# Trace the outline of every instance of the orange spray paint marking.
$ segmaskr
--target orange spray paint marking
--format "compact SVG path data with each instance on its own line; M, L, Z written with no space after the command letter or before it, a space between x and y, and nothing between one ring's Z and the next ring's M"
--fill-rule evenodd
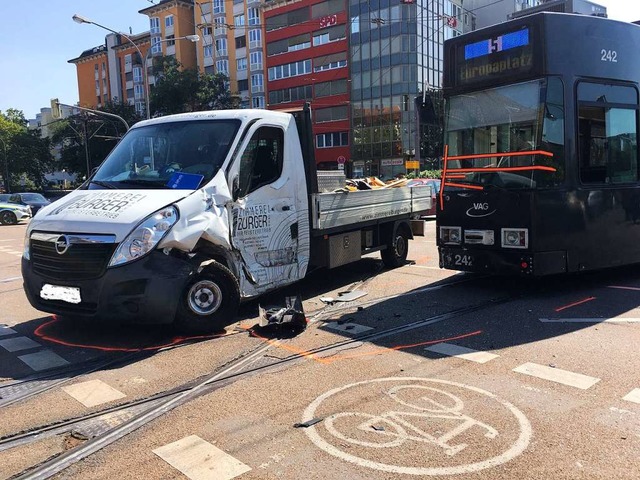
M583 304L596 299L598 297L589 297L585 299L565 306L561 307L555 309L555 312L559 312L579 305Z
M211 339L225 336L227 334L218 334L201 336L179 337L175 337L168 343L161 345L137 348L99 346L94 345L69 342L50 336L45 333L46 328L60 321L54 316L52 320L41 325L33 332L36 336L43 340L60 345L76 348L80 348L96 350L106 352L118 352L129 353L145 351L153 351L178 345L185 342L192 340Z

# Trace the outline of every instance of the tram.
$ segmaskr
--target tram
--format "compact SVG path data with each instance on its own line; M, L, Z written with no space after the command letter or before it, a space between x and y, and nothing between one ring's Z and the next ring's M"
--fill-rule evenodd
M510 275L539 276L592 270L640 262L640 182L638 168L638 122L640 67L640 26L597 17L545 12L517 19L451 39L445 43L444 97L446 102L443 177L437 208L437 241L441 268Z

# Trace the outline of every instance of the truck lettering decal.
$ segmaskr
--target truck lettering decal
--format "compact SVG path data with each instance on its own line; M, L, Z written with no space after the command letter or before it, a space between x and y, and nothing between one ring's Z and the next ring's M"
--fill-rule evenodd
M51 212L49 216L57 215L63 212L67 212L80 213L86 215L110 218L116 218L125 210L146 198L146 195L140 194L109 192L110 193L101 192L99 193L79 195L70 201L63 204Z

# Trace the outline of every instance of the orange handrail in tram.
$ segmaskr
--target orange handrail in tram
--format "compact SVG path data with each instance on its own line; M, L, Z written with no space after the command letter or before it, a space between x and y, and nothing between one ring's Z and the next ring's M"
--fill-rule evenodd
M502 157L514 157L535 155L539 155L549 157L554 157L553 153L542 150L491 153L487 154L480 154L448 156L449 146L445 145L444 152L442 178L441 187L439 192L441 211L444 209L444 192L445 186L457 187L474 190L484 190L484 187L480 186L448 182L449 179L453 180L465 178L463 174L471 173L494 172L525 171L537 171L556 172L557 168L539 165L535 165L522 167L493 167L471 168L448 168L448 162L458 160L472 160Z

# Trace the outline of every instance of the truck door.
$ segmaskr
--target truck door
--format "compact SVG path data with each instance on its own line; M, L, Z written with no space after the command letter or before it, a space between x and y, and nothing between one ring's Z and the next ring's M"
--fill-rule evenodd
M231 243L241 258L240 286L242 294L250 296L259 294L271 289L297 281L304 275L306 267L301 269L298 257L299 251L299 229L296 172L291 160L284 155L285 144L284 131L280 126L254 126L247 136L248 140L241 147L241 152L230 169L231 188L233 193L233 201L231 205Z

